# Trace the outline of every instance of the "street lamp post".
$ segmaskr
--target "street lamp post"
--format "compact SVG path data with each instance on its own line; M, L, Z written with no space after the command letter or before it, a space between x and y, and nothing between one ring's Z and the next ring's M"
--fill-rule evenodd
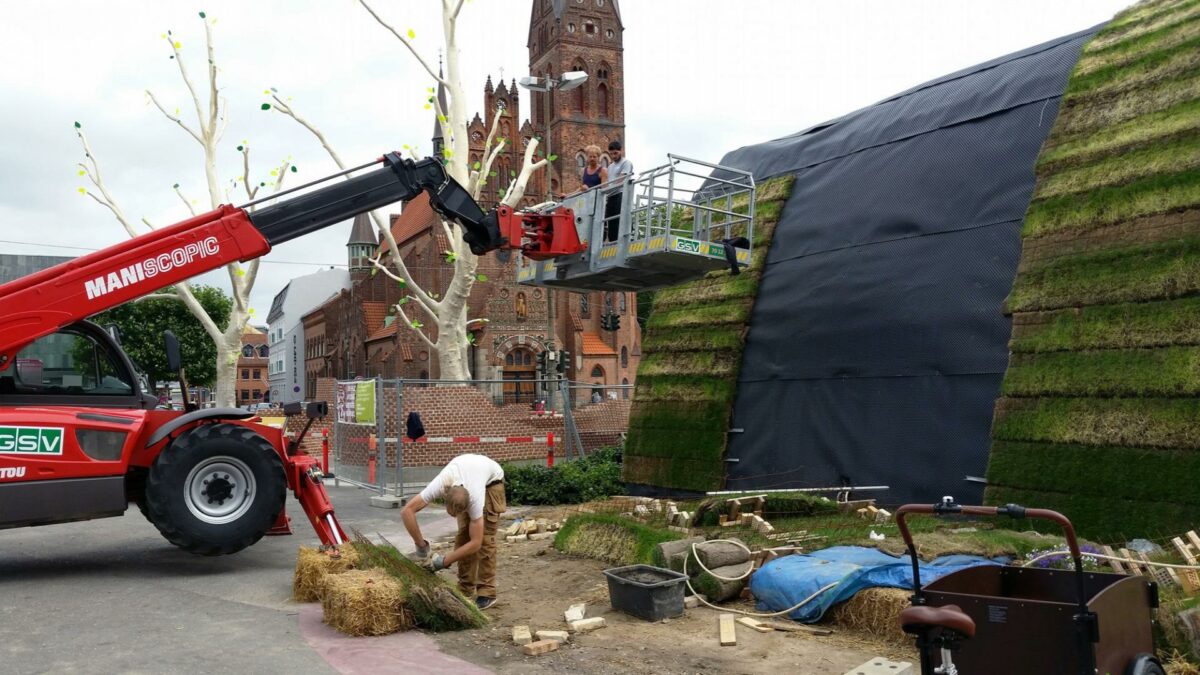
M554 90L568 91L585 83L589 77L584 71L568 71L559 78L545 77L522 77L517 84L533 92L535 91L544 93L545 106L544 129L545 151L548 163L547 195L551 194L551 181L553 170L553 162L548 160L552 155L550 126L551 122L551 95ZM547 310L547 350L555 350L555 310L552 290L547 286L546 290Z

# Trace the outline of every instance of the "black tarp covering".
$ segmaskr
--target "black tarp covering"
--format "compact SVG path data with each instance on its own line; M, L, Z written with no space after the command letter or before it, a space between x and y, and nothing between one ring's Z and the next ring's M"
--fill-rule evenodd
M758 181L790 172L798 176L771 243L745 347L733 415L729 445L727 490L841 485L890 485L888 493L874 494L882 503L929 502L949 494L966 503L979 503L983 486L963 479L985 474L993 408L1007 363L1010 323L1001 306L1010 291L1020 253L1020 226L1034 187L1034 165L1041 145L1050 130L1068 77L1091 30L1040 45L936 80L806 132L731 152L720 163L752 171Z

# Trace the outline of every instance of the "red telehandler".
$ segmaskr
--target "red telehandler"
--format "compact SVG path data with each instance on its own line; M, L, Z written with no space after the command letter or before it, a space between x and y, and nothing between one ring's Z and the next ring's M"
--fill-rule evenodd
M434 158L414 162L391 153L372 163L275 195L271 200L380 163L365 173L249 211L229 205L0 286L0 529L58 523L121 515L132 501L171 543L204 556L234 553L254 543L274 527L285 527L284 502L288 488L294 493L324 545L341 545L346 537L335 518L315 459L299 451L300 439L287 439L282 430L256 423L253 413L232 408L158 410L158 399L145 391L133 365L112 335L84 318L232 262L261 257L273 246L393 202L411 199L426 190L436 211L464 226L464 239L476 255L508 245L500 227L520 228L514 216L485 212ZM177 368L178 343L166 336L171 367ZM310 404L310 415L323 414L323 404Z

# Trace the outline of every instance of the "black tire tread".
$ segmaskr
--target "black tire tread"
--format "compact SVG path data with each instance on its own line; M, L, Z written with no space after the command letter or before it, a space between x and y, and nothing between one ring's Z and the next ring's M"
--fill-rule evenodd
M259 449L277 469L276 473L283 488L280 492L279 509L273 511L277 515L283 508L286 497L286 480L281 459L272 445L265 438L246 427L225 423L201 424L182 434L160 453L151 467L147 478L144 504L146 517L169 542L188 552L208 556L224 555L237 552L257 542L274 525L275 517L266 518L250 533L236 540L219 544L199 540L180 529L178 523L171 522L171 518L163 499L181 487L167 484L167 475L172 466L187 457L192 447L214 439L239 442ZM267 485L258 488L259 494L268 494Z

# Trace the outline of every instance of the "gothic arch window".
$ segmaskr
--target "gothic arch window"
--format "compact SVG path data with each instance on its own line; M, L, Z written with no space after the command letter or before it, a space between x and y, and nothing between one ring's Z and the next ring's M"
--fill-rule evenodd
M606 38L609 39L613 39L615 36L615 31L612 29L607 29L605 33Z
M601 166L607 168L610 164L610 159L607 154L601 155L600 164Z
M267 358L269 355L269 347L266 345L262 345L258 348L259 356L262 358Z
M580 313L582 317L586 318L590 317L590 305L589 298L587 294L580 294Z
M619 295L619 310L621 314L627 314L627 296L624 292Z
M249 358L254 357L254 347L251 345L244 345L242 351L243 356Z
M597 92L597 112L601 119L609 119L609 93L607 85L602 82L598 85Z
M622 399L628 399L630 391L629 386L629 380L626 378L622 378Z
M506 111L508 104L506 99L501 98L496 101L496 107L498 111Z
M515 361L513 352L511 352L506 355L505 360L505 365L510 366L515 365L514 362Z
M586 102L585 98L586 90L586 85L577 87L572 94L572 111L581 114L586 114Z
M595 365L592 370L590 376L594 378L604 378L604 372L603 368L599 365Z
M572 23L568 23L568 32L573 34L574 33L575 33L577 29L576 24Z
M584 153L578 152L576 155L576 162L580 171L583 171L586 165L586 157Z
M622 368L627 368L629 364L628 357L628 350L626 346L622 346L620 354L620 362Z

